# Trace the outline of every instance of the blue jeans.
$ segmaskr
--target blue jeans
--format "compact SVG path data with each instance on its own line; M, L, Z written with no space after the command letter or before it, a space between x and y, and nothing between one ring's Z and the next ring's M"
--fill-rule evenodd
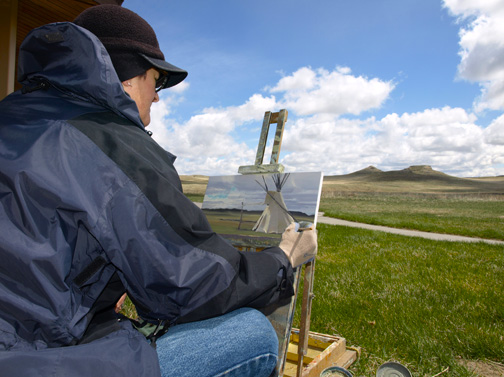
M276 365L278 356L278 342L276 334L268 319L261 312L248 308L242 308L222 316L202 321L174 326L156 342L162 377L172 377L195 376L201 377L220 376L240 376L269 377Z

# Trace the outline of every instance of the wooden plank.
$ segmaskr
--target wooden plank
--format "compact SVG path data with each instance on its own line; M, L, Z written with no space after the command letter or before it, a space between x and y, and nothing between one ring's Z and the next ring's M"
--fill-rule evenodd
M306 356L304 356L304 364L308 364L312 362L316 357L325 351L329 349L332 354L332 357L337 359L345 353L346 349L346 340L341 338L331 343L326 347L317 347L311 346L307 348ZM291 343L289 344L288 355L289 360L294 361L297 363L299 359L298 344L293 342L292 341L292 335L291 337Z
M287 360L285 364L283 376L286 377L292 377L296 376L297 367L297 363L289 360Z
M288 113L286 109L282 109L279 113L274 114L277 115L276 120L277 126L274 139L270 164L274 164L278 163L280 152L282 142L284 127L287 120ZM271 120L270 123L274 123Z
M303 364L309 364L314 359L321 353L326 349L316 348L307 348L306 353L303 358ZM297 365L299 361L298 345L296 344L290 343L288 349L287 359L291 361L296 362Z
M257 174L278 173L283 173L285 169L283 165L281 164L264 164L262 165L254 165L240 166L238 170L239 175L240 174Z
M261 132L256 155L255 165L261 165L263 162L264 155L269 129L269 127L271 123L271 117L272 113L268 111L267 113L266 111L264 118Z
M346 350L344 354L339 356L339 358L333 358L330 353L326 354L322 353L309 364L304 368L303 372L302 377L319 377L322 371L327 368L331 366L339 366L347 369L350 366L356 361L358 357L358 352L351 350Z
M322 337L318 336L317 333L309 332L308 345L314 348L320 348L324 349L328 347L336 341L337 341L341 338L333 336ZM299 342L299 330L293 329L291 336L291 340L294 344Z

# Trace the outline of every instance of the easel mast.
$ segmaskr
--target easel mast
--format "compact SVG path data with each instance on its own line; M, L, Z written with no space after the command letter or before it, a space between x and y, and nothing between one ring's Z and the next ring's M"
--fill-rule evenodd
M239 167L238 174L247 174L284 173L284 166L278 163L284 130L288 115L287 110L283 109L278 112L274 113L268 111L265 114L259 141L254 165L242 166ZM304 364L303 359L306 354L308 347L309 330L313 295L313 287L315 267L315 260L305 264L304 273L304 279L301 315L301 320L299 332L297 377L301 377ZM289 317L290 321L285 330L285 343L283 347L283 355L278 355L284 359L279 368L279 374L282 376L286 353L286 348L289 342L289 336L291 331L292 319L295 303L295 298L291 303L290 313ZM263 164L265 152L270 125L276 123L277 125L273 143L271 158L269 164ZM299 282L299 276L302 266L298 267L296 282Z

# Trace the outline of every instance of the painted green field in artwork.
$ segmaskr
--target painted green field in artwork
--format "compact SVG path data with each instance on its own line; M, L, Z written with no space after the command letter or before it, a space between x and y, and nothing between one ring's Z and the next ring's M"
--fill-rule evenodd
M233 245L238 246L258 247L275 246L280 242L281 234L269 233L268 234L254 231L253 228L260 216L262 212L254 211L246 211L242 212L238 210L203 210L214 231L222 235L230 241ZM313 217L296 214L296 220L301 221L313 222Z

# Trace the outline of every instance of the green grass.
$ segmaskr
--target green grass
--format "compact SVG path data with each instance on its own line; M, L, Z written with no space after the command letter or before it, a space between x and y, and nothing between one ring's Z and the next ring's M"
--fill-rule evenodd
M349 368L355 376L374 376L379 365L392 360L405 364L415 376L432 376L450 367L443 375L468 377L473 375L456 361L461 360L490 360L502 363L504 358L504 250L502 246L479 243L441 242L360 229L319 224L319 254L317 258L313 304L310 331L339 335L347 339L347 345L361 346L362 350L361 358ZM294 326L299 326L299 298ZM129 302L124 309L131 310Z
M441 376L475 376L457 361L464 360L488 360L504 363L504 246L488 244L434 241L360 229L319 224L319 255L317 259L313 305L310 330L328 334L337 334L347 339L347 344L362 347L362 357L349 368L355 376L373 377L378 367L386 361L397 361L407 366L415 377L435 375L449 367ZM330 193L323 196L320 208L326 215L353 221L434 232L504 240L504 200L501 196L377 193ZM202 201L199 185L194 188L194 201ZM293 326L299 326L300 298Z
M443 376L471 376L469 372L457 363L457 358L504 361L504 250L502 246L479 243L458 243L433 241L359 229L319 224L319 255L317 259L311 326L312 331L340 335L346 339L348 344L363 347L362 358L350 368L355 376L374 376L378 366L387 361L394 360L406 365L415 376L432 376L450 366L449 372Z
M500 196L488 196L482 197L475 195L466 196L460 195L415 195L385 194L354 193L345 195L334 195L322 198L320 209L326 216L364 223L432 232L484 238L504 240L504 198Z

